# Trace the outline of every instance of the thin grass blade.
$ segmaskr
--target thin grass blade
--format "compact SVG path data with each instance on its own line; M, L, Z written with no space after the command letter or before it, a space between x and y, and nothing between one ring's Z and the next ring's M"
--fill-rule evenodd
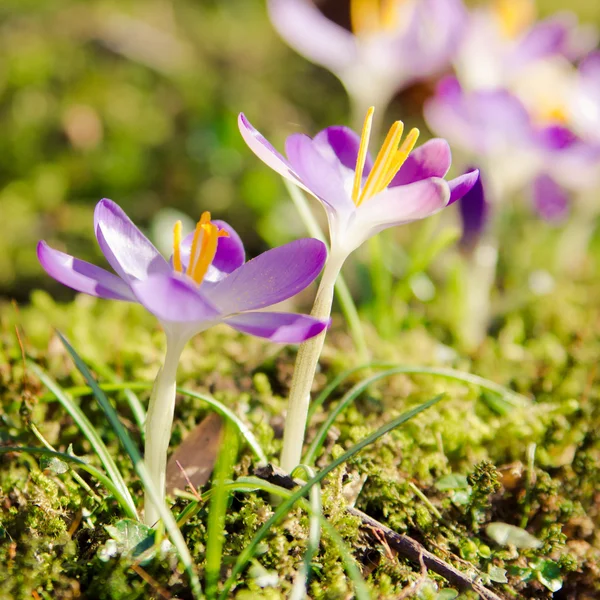
M525 396L513 391L506 387L479 376L448 368L403 365L389 362L373 362L363 364L345 371L332 380L315 399L309 408L308 415L308 421L313 416L318 407L322 405L339 385L356 372L365 369L398 369L397 373L416 375L422 374L436 376L463 382L498 394L515 407L521 407L531 405L531 400Z
M268 533L272 525L276 523L291 509L295 502L306 495L314 485L320 483L330 472L349 459L360 452L364 448L392 430L439 402L445 396L441 394L411 410L405 412L352 447L324 468L304 485L292 494L288 499L284 500L271 517L263 524L249 544L238 557L231 574L224 586L219 600L226 599L238 576L246 566L253 555L257 546Z
M115 487L119 489L121 494L127 501L129 514L133 514L135 519L139 520L135 504L124 480L101 437L78 405L74 403L71 397L46 373L34 362L28 361L28 366L48 389L73 419L83 434L91 444L92 448L99 458L108 476L113 482Z
M309 496L310 506L310 520L309 533L306 551L303 560L303 564L296 576L290 596L290 600L303 600L307 594L307 588L310 578L312 560L319 548L321 533L322 507L321 485L316 485L311 488ZM315 472L310 466L301 464L295 470L302 470L309 479L315 477Z
M195 572L191 555L183 537L172 514L166 505L161 500L160 495L155 488L137 447L120 421L117 414L104 393L100 388L89 370L78 354L63 335L59 333L60 339L71 356L77 367L87 382L123 447L129 456L138 475L148 492L152 501L155 506L176 549L187 573L194 598L198 599L202 598L202 590L199 579Z
M268 462L267 458L256 438L248 427L233 411L223 404L210 396L194 391L183 388L177 388L178 394L202 400L206 403L225 419L234 425L260 462L264 463ZM152 384L143 382L125 382L121 383L97 384L100 389L108 392L121 391L129 389L136 390L144 390L152 388ZM65 389L71 395L75 397L87 395L92 393L92 389L88 386L78 386Z
M117 501L127 516L138 521L137 513L131 509L127 500L123 495L120 490L108 476L82 459L69 454L50 450L45 448L25 447L0 447L0 454L4 454L12 452L26 452L26 453L59 458L64 461L73 463L86 472L103 485Z
M207 600L216 599L218 582L221 569L222 553L225 531L225 518L229 497L226 483L232 475L238 452L238 439L231 422L227 422L219 454L215 468L208 517L205 570L205 589Z

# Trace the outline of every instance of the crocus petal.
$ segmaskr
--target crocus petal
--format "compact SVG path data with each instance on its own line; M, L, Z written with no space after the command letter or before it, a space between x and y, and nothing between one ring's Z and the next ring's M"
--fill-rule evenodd
M275 27L287 43L308 59L337 73L345 69L354 62L357 52L357 46L354 36L348 31L326 18L310 0L269 0L268 7L270 17Z
M240 113L238 117L238 124L240 132L245 142L258 158L259 158L268 166L279 174L307 191L311 193L302 182L289 163L266 139L260 132L253 127L243 113Z
M390 184L390 188L400 185L404 185L432 177L443 178L449 170L451 163L451 151L448 143L444 139L437 138L427 141L426 143L412 151Z
M461 0L420 0L415 2L412 18L401 34L396 36L395 46L394 50L402 70L410 70L410 79L417 80L427 78L448 67L462 40L467 20L467 12Z
M463 197L466 194L475 186L479 179L480 175L479 170L476 169L469 171L462 175L447 182L450 189L450 198L448 205L452 204Z
M355 240L359 245L374 234L387 228L421 219L433 214L447 205L450 195L448 184L443 179L432 178L406 185L387 189L376 196L364 202L358 207L352 227Z
M321 140L316 143L309 137L303 134L295 134L288 137L286 141L286 153L290 163L309 191L315 196L334 210L350 209L353 205L350 194L351 194L353 174L349 169L345 168L329 146L324 145Z
M152 274L146 280L132 282L131 287L138 300L144 307L161 321L166 322L198 324L204 322L211 323L218 319L219 312L191 281L184 276L172 273L168 274Z
M207 290L207 295L212 304L219 307L222 314L226 315L270 306L291 297L308 286L319 274L325 262L327 252L324 244L316 239L307 238L294 241L279 247L267 251L248 262Z
M530 62L561 53L568 39L569 25L562 19L551 18L536 23L517 44L510 64L518 68Z
M240 332L268 339L273 342L286 343L300 343L319 334L327 327L329 323L305 315L273 312L250 312L228 318L224 322Z
M458 206L462 224L462 235L460 241L460 246L464 249L469 250L475 246L483 233L489 219L489 205L485 197L485 192L481 177L477 177L474 184L464 195L460 200Z
M348 127L342 126L331 126L318 133L313 139L313 144L320 154L329 158L336 157L342 165L353 172L356 167L361 138L358 134ZM369 172L374 162L368 153L365 162L365 174Z
M153 273L169 273L171 269L168 263L154 246L129 218L117 204L107 199L103 199L97 204L94 215L94 223L97 240L106 258L114 270L127 282L144 279Z
M218 281L244 264L245 258L245 251L241 239L235 230L226 222L219 220L214 220L213 223L221 230L228 231L229 237L220 237L218 240L216 253L212 263L207 271L204 281L210 282L214 282ZM184 270L187 269L194 233L194 231L184 238L181 244L181 259Z
M548 175L544 174L537 177L533 183L533 198L534 206L538 214L544 219L551 222L561 221L567 216L569 209L569 200L566 191L555 181Z
M489 155L494 152L514 149L518 145L522 147L531 143L534 135L530 117L526 109L517 97L504 90L480 90L466 93L456 86L452 78L449 82L444 81L438 89L438 94L425 103L424 111L427 122L431 129L448 140L451 144L462 147L465 151Z
M37 256L42 266L49 275L61 283L77 291L101 298L131 301L135 301L135 297L126 283L115 275L99 267L52 248L45 241L40 241L37 247Z

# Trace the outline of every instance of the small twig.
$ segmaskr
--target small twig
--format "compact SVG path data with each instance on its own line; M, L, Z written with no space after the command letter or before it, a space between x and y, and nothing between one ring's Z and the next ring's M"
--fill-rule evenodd
M383 547L389 560L394 561L395 557L384 535L380 529L370 527L373 534L377 539Z
M380 539L379 535L383 535L389 547L410 560L421 565L439 575L460 589L467 589L475 591L484 600L503 600L502 598L453 566L427 550L422 544L410 537L396 532L365 513L355 508L347 507L347 511L361 520L364 528L372 532L377 529L378 534L372 533L374 539ZM286 489L292 489L299 484L281 469L270 465L255 468L254 474L259 477Z
M157 592L160 596L166 600L170 600L171 594L164 588L150 575L143 569L138 565L135 564L131 566L133 571L137 574Z
M188 475L183 467L177 459L175 462L177 466L180 470L190 489L196 500L200 502L202 498L192 483Z
M405 588L402 592L395 600L402 600L416 594L425 582L427 579L428 570L424 560L422 553L419 557L419 561L421 568L420 576L417 580Z
M403 556L416 563L423 560L427 568L461 589L470 589L476 592L485 600L502 600L502 598L486 588L481 584L460 571L453 566L427 550L420 543L406 535L399 534L361 511L353 508L348 508L349 513L360 518L363 523L371 528L379 528L384 535L390 547Z

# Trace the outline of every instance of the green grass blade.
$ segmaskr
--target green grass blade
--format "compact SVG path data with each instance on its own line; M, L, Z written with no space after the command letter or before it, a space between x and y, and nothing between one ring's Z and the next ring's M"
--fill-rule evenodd
M308 583L310 579L311 565L313 559L319 548L321 534L322 504L321 489L320 485L316 485L311 488L309 496L311 510L310 511L310 520L309 533L307 547L303 560L303 564L295 580L290 596L290 600L303 600L306 596L306 591ZM315 472L310 466L301 464L295 470L302 470L309 479L315 477Z
M531 402L529 398L492 381L473 374L466 373L450 368L439 368L433 367L401 365L397 363L385 362L371 362L344 371L329 383L311 404L308 413L308 420L312 417L319 406L321 406L341 383L353 374L361 370L380 368L387 369L396 368L399 374L417 375L421 374L441 377L458 381L488 390L498 394L515 407L521 406L528 406Z
M193 595L198 599L202 598L202 591L200 582L195 572L191 555L183 537L172 514L155 488L137 447L120 421L117 414L104 393L100 388L89 370L77 353L63 335L59 332L60 339L71 356L78 369L86 380L110 424L125 450L130 457L137 474L147 490L153 503L158 511L172 542L176 549L188 575Z
M363 579L359 568L348 546L332 524L327 521L321 514L320 517L320 526L324 532L336 545L341 555L345 569L354 586L357 600L370 600L370 596L366 585ZM243 477L227 485L232 492L251 492L261 490L276 496L287 499L291 497L292 491L286 489L261 479L254 477ZM298 502L307 513L312 516L314 513L314 508L312 502L308 502L303 498L299 498Z
M138 520L136 506L124 480L101 437L78 405L74 403L71 397L46 373L34 362L28 361L28 366L48 389L73 419L83 434L91 444L92 448L99 458L108 476L127 500L128 512L137 516L133 517Z
M229 493L226 487L226 482L232 475L238 452L238 439L231 422L226 422L223 440L215 468L208 517L205 570L205 590L207 599L212 600L216 597L222 559L222 553L225 531L225 518L229 497Z
M258 531L247 547L242 551L237 560L219 598L225 600L237 578L254 554L257 546L268 533L272 525L277 522L291 509L295 502L306 495L314 485L320 483L330 472L384 435L440 401L444 395L442 394L428 401L409 411L405 412L352 447L323 469L303 486L292 494L288 499L284 500L274 513L263 525Z
M225 419L234 425L260 462L268 462L267 458L256 438L248 427L233 411L223 404L210 396L197 392L183 388L177 388L178 394L202 400L206 403ZM128 389L143 390L152 389L152 383L136 382L125 382L121 383L97 384L101 390L110 392L115 391L122 391ZM74 397L87 395L92 393L92 389L88 386L77 386L64 390Z
M349 548L335 528L321 514L320 519L320 526L336 545L341 555L347 573L353 583L357 600L369 600L369 594L359 568ZM288 498L292 495L291 491L256 477L240 477L236 481L225 484L226 489L231 493L235 492L250 493L257 491L264 491L283 498ZM181 526L198 511L211 495L211 489L200 496L200 500L190 502L180 514L177 523ZM312 517L314 513L315 505L302 498L297 501Z
M132 511L126 498L121 491L108 476L82 459L69 454L50 450L45 448L25 447L0 447L0 454L12 452L25 452L31 454L35 454L54 457L73 463L83 470L90 474L93 478L100 482L114 497L128 517L137 520L137 513Z
M358 383L346 393L335 407L330 412L318 431L304 457L303 462L308 465L312 466L327 436L329 430L340 413L344 411L365 389L378 380L400 373L404 373L404 369L401 367L381 372L370 377Z
M132 413L134 419L137 425L141 437L143 442L145 436L145 431L146 411L139 399L132 389L124 389L123 393ZM91 364L93 369L103 378L114 383L121 383L122 380L113 369L96 361L91 362L87 359L87 363Z

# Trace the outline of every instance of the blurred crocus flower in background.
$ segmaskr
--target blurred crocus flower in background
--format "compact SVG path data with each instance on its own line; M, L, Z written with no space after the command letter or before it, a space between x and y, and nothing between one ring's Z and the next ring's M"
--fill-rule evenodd
M101 249L115 274L52 248L42 241L38 246L38 257L44 269L61 283L78 291L102 298L138 302L158 318L166 333L167 345L165 360L156 378L150 400L146 424L145 461L158 493L164 499L166 463L175 403L176 372L183 347L192 336L222 322L242 332L284 343L298 343L318 334L326 328L328 322L303 315L258 310L285 300L307 287L320 273L326 258L326 247L316 239L302 239L268 251L247 263L242 242L236 232L223 221L212 222L208 211L203 214L193 233L182 240L181 221L174 225L173 256L168 262L127 216L117 204L107 199L99 201L95 211L95 233ZM145 522L152 526L158 518L158 512L146 493Z
M351 98L355 114L361 117L369 105L378 105L383 110L395 93L413 82L431 77L448 67L464 30L466 12L461 0L350 0L351 32L325 17L311 0L268 0L269 14L275 27L286 42L309 60L330 70L341 80Z
M450 181L444 179L451 165L451 152L446 140L433 139L414 150L420 132L413 128L402 141L404 126L399 120L393 124L375 160L370 157L368 150L374 110L372 106L368 111L360 136L347 127L330 127L318 133L314 138L301 134L289 135L285 145L287 158L282 155L251 125L242 113L239 118L240 130L247 144L260 159L281 175L313 196L322 203L328 217L331 247L312 313L314 317L325 318L330 316L335 282L346 257L364 242L384 229L425 218L436 213L468 192L478 179L479 173L475 170ZM281 462L283 468L289 473L299 464L311 389L324 340L323 334L302 345L296 363L290 394Z
M560 13L536 22L535 0L494 0L488 4L474 9L469 12L462 42L454 58L455 71L465 89L499 88L511 87L514 82L530 77L532 69L536 68L538 62L551 57L560 56L573 60L578 59L593 48L598 38L595 27L579 25L574 14L566 12Z
M434 96L427 101L424 108L425 117L431 130L447 139L463 156L465 162L477 164L485 174L489 200L496 202L513 194L532 182L540 173L544 166L547 147L525 106L515 95L504 89L487 89L466 92L455 77L448 77L439 82Z

